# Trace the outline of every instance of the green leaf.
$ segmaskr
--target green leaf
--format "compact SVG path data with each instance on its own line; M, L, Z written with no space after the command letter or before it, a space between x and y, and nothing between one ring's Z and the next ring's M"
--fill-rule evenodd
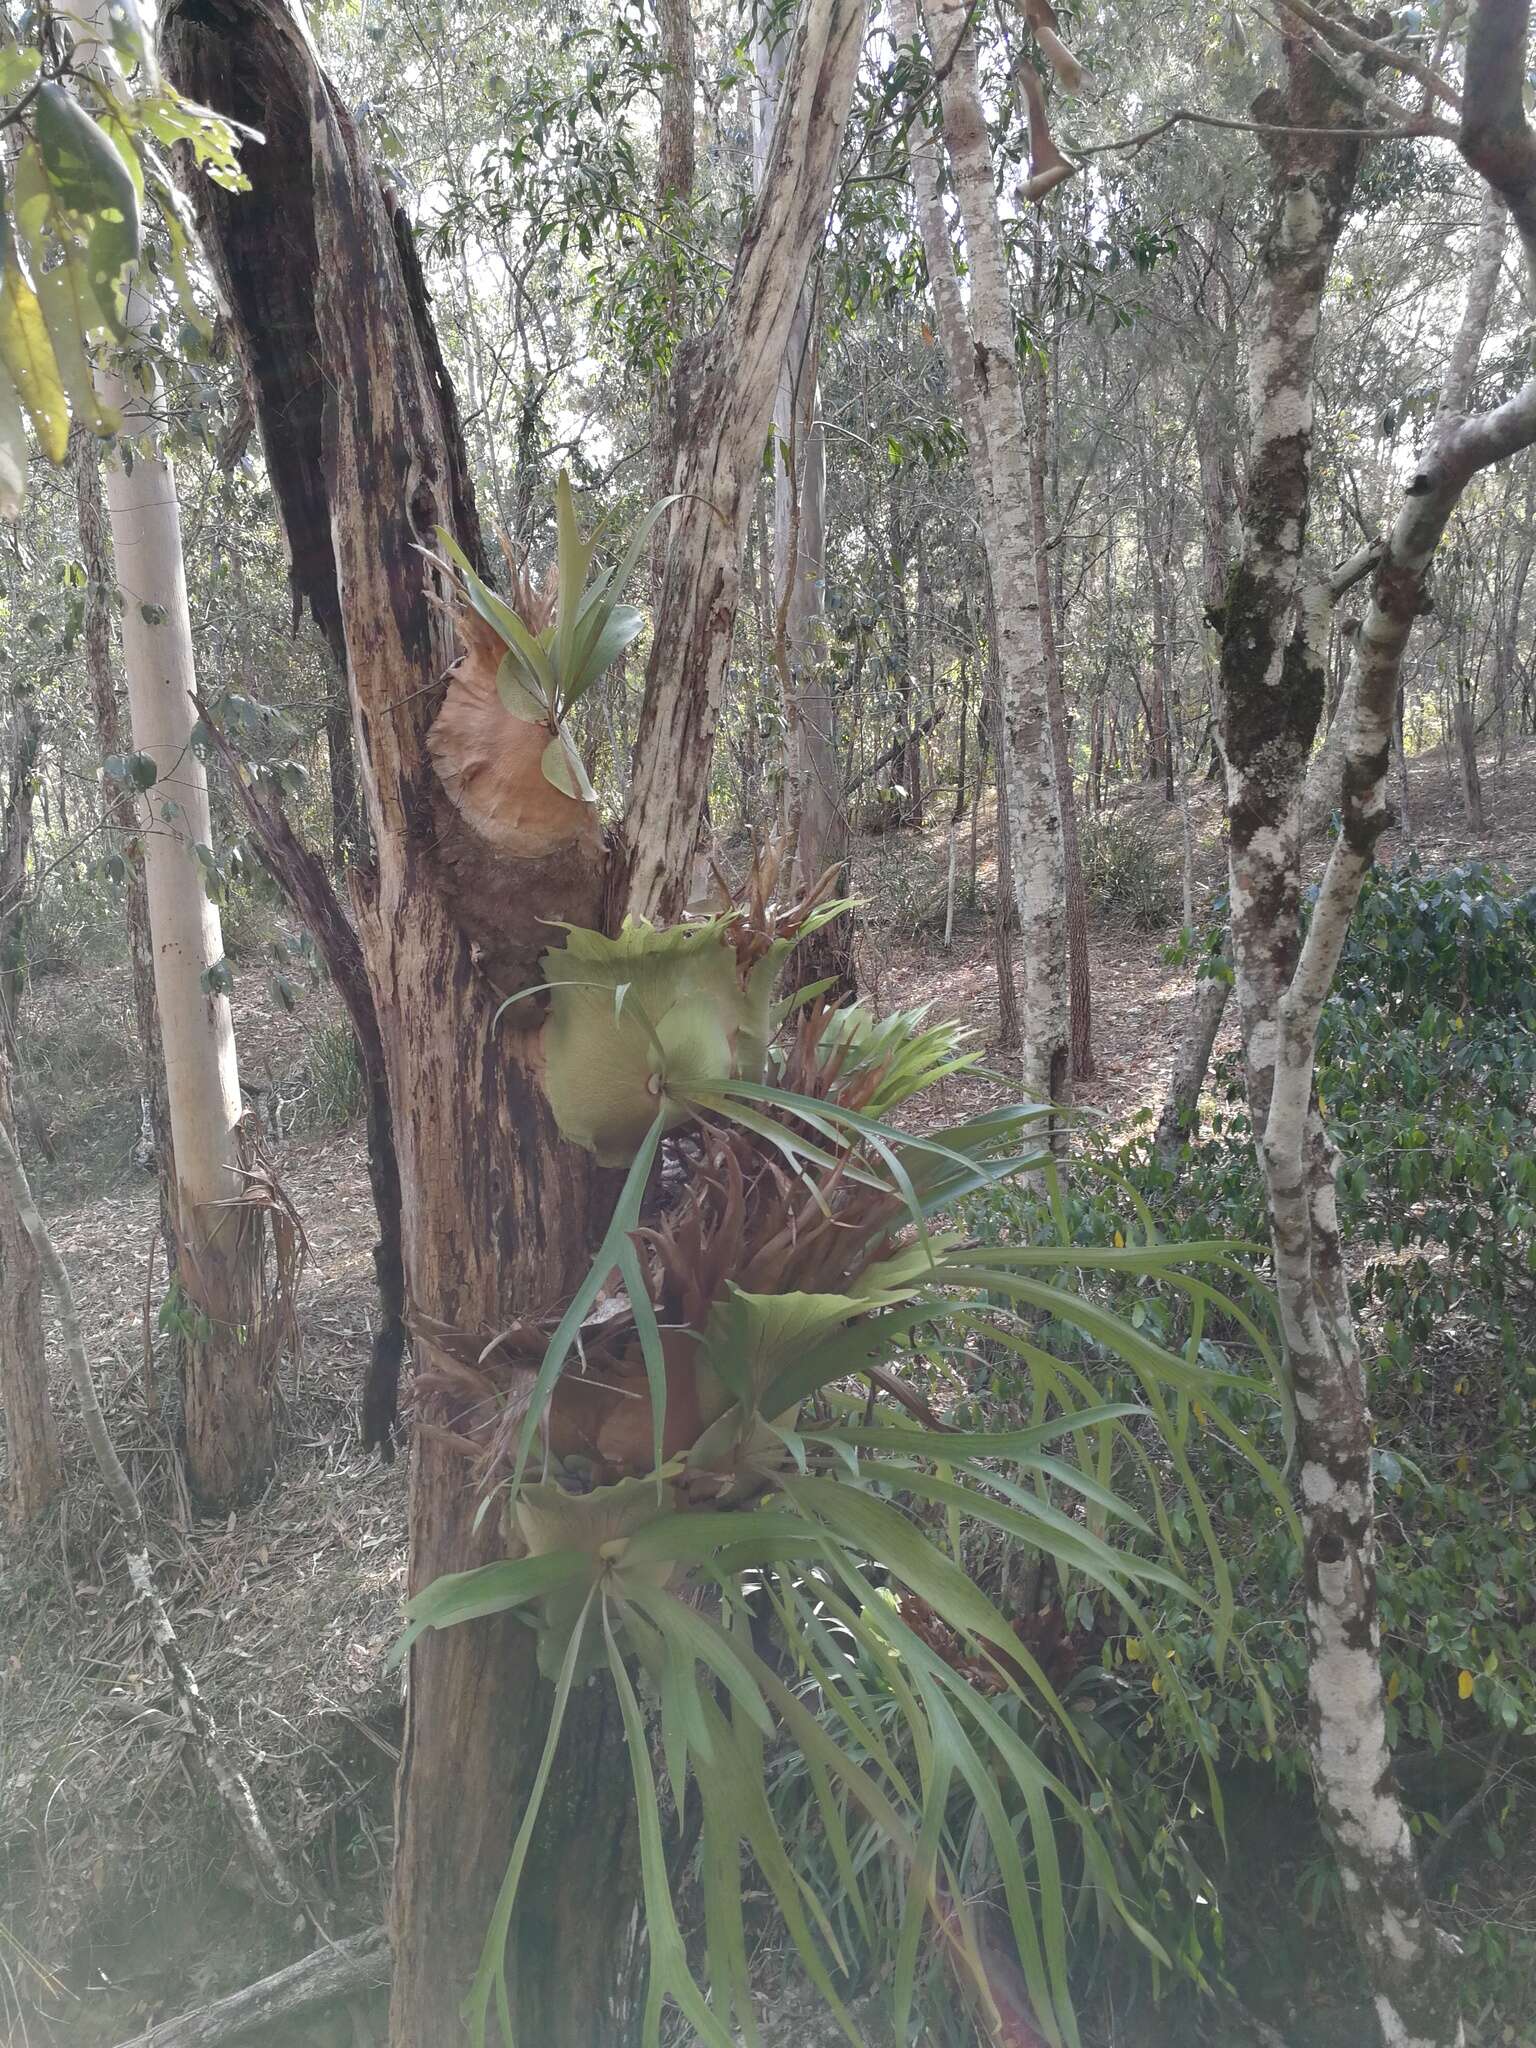
M142 244L138 188L115 141L62 86L51 83L40 88L35 105L35 129L45 171L63 206L89 224L86 262L91 289L105 318L119 318L118 287L123 270L137 259Z
M23 274L3 206L0 201L0 359L31 422L41 451L53 464L62 463L68 447L69 417L67 398L37 296Z
M26 494L28 453L25 424L15 388L5 368L0 365L0 517L13 518L19 513Z
M561 1550L515 1560L503 1560L463 1573L439 1576L408 1602L405 1611L410 1624L388 1656L389 1666L397 1665L423 1630L447 1627L520 1607L592 1570L592 1559L581 1550Z
M642 1892L651 1963L642 2032L642 2048L658 2048L663 2002L669 1994L709 2048L736 2048L728 2031L720 2024L693 1982L676 1916L644 1720L613 1629L608 1601L603 1607L603 1626L610 1670L619 1700L634 1784L641 1857Z
M522 656L510 648L499 666L496 679L497 693L503 708L520 721L538 725L548 725L548 708L537 692Z
M520 1482L555 1381L576 1340L580 1327L610 1273L618 1266L632 1230L638 1227L641 1201L666 1121L663 1113L658 1113L633 1161L598 1253L549 1342L529 1397L527 1411L519 1438L512 1479L514 1490ZM660 1436L664 1419L658 1406L655 1418L656 1435Z
M0 94L11 94L27 88L37 76L41 67L41 53L33 46L0 45Z
M477 1972L464 2007L473 2048L485 2048L488 2009L493 1992L497 1995L505 2048L516 2048L505 1985L505 1949L524 1867L542 1807L588 1625L594 1593L589 1593L569 1642L558 1677L545 1742L485 1940Z
M667 1643L695 1663L702 1663L721 1681L734 1701L765 1735L773 1734L773 1722L761 1694L723 1629L666 1591L631 1581L622 1585L622 1598L638 1607Z
M577 801L596 802L596 796L578 754L562 731L551 738L543 751L541 765L544 777L553 786Z

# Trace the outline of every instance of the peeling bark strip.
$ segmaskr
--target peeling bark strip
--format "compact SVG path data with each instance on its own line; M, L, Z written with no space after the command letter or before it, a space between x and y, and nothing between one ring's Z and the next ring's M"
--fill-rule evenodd
M964 227L971 288L969 320L962 305L928 135L920 119L911 126L913 175L919 220L949 375L959 399L980 506L997 630L1013 877L1023 954L1022 1085L1030 1100L1064 1102L1070 1099L1065 903L1066 877L1059 796L1051 746L1030 489L1030 457L989 136L979 90L974 30L965 0L924 0L929 44L939 75L944 138ZM892 23L899 41L910 44L918 34L914 0L896 0Z
M1292 136L1275 153L1276 219L1267 260L1269 291L1255 359L1255 441L1245 556L1228 596L1222 670L1231 826L1233 933L1253 1114L1269 1208L1283 1337L1296 1397L1315 1782L1387 2048L1458 2048L1464 2037L1449 1946L1427 1912L1413 1842L1393 1783L1379 1668L1370 1416L1336 1215L1336 1155L1314 1099L1317 1030L1375 845L1388 820L1386 785L1402 660L1437 545L1466 485L1479 469L1536 444L1536 380L1493 412L1468 418L1465 411L1496 287L1504 222L1486 206L1430 444L1379 560L1349 688L1339 798L1343 822L1302 944L1297 833L1305 753L1320 705L1322 621L1331 591L1301 588L1311 394L1311 342L1327 266L1317 264L1318 193L1334 192L1340 216L1349 196L1325 161L1327 138ZM1528 217L1536 189L1536 146L1522 106L1530 0L1479 0L1466 47L1462 154L1508 199L1534 261ZM1290 119L1315 124L1317 59L1289 41ZM1295 225L1313 222L1313 261L1304 264Z
M714 328L680 350L672 386L677 459L671 487L681 498L671 516L665 574L657 606L625 826L626 872L618 894L631 912L667 922L684 908L705 805L715 726L738 602L742 553L760 454L810 255L821 239L849 112L864 23L864 0L804 0L786 65L769 152L722 313Z

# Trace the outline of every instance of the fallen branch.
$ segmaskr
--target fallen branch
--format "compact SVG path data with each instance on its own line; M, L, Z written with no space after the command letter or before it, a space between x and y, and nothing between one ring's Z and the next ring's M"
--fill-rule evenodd
M113 1445L94 1385L70 1277L40 1213L9 1131L0 1121L0 1171L8 1181L23 1224L33 1242L57 1306L64 1354L79 1398L86 1433L101 1476L119 1518L130 1582L145 1605L152 1635L197 1754L245 1842L264 1888L279 1902L290 1909L301 1904L300 1893L264 1823L248 1781L229 1758L220 1733L181 1648L154 1576L148 1530L139 1499Z
M392 1972L387 1931L381 1927L320 1948L299 1961L228 1996L152 2027L120 2048L217 2048L318 2006L387 1986Z

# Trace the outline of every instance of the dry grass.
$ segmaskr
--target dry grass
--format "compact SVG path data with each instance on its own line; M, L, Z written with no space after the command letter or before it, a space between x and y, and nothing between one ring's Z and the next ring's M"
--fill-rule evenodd
M367 1353L371 1224L361 1146L351 1133L315 1147L283 1146L279 1163L310 1226L312 1258L301 1296L305 1354L283 1366L283 1446L279 1476L259 1501L213 1524L191 1512L174 1452L174 1389L145 1379L143 1315L154 1196L148 1180L54 1214L57 1243L73 1271L110 1428L152 1520L166 1593L185 1649L282 1846L345 1926L379 1916L390 1855L389 1817L400 1686L383 1661L398 1628L405 1567L404 1467L383 1468L357 1448L356 1394ZM12 1546L0 1575L5 1660L0 1670L0 1913L6 1968L0 1968L0 2033L29 2021L31 2039L78 2043L126 2035L140 2018L256 1976L292 1937L259 1900L218 1808L187 1768L158 1659L127 1596L115 1532L61 1375L55 1386L70 1475L63 1498L25 1546Z

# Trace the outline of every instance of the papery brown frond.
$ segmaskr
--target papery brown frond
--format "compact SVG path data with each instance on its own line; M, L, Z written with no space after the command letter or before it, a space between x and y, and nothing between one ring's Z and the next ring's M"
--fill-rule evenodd
M1058 21L1049 0L1024 0L1024 13L1039 49L1051 66L1064 90L1074 94L1080 92L1085 81L1085 74L1078 59L1060 37Z
M1036 200L1076 173L1076 167L1059 150L1050 131L1043 90L1039 77L1032 65L1022 59L1018 66L1018 74L1024 91L1029 117L1031 177L1021 188L1026 199Z
M557 563L553 561L547 566L541 581L536 581L528 565L527 549L517 551L504 534L497 536L507 571L508 601L512 609L535 638L541 635L553 622L558 602L559 582Z

